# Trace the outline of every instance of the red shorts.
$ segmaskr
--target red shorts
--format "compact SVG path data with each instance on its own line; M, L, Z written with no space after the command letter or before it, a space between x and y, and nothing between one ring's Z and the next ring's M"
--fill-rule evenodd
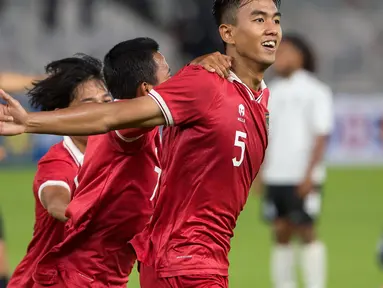
M172 277L160 278L158 277L156 272L153 267L142 265L141 262L140 269L140 287L143 288L228 288L228 277L217 275L203 275L205 274L197 275L188 275Z

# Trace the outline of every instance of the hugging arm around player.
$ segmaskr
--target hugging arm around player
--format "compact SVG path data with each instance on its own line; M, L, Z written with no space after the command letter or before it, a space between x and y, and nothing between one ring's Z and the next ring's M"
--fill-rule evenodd
M44 112L31 113L26 126L26 133L42 133L66 135L85 135L102 134L113 130L117 130L129 128L139 128L152 127L165 124L165 120L158 105L149 97L139 97L134 99L125 101L103 104L89 104L71 108L54 111L55 115L50 115L50 112L42 113Z
M110 131L131 128L152 127L164 124L165 120L159 107L151 97L140 97L130 100L104 104L95 104L91 103L54 111L44 112L37 112L27 113L21 105L15 99L3 92L1 96L7 103L7 111L2 113L2 120L12 118L13 122L1 122L0 130L0 134L5 135L16 135L22 133L69 135L75 136L80 135L88 135L103 134Z
M193 109L193 107L197 107L205 106L207 111L209 107L207 98L208 93L199 93L202 91L206 92L209 88L205 81L200 81L201 72L204 76L208 72L199 66L187 66L171 79L160 85L147 96L139 97L129 100L103 104L95 104L91 103L54 111L46 112L38 112L26 113L23 107L14 99L5 93L0 94L4 100L8 102L6 114L13 118L13 123L2 122L1 135L13 135L21 133L51 134L62 135L88 135L103 134L110 131L131 128L145 128L163 125L169 125L180 124L176 122L190 122L195 118L200 117L200 109ZM187 109L177 109L177 111L188 110L188 119L184 119L183 115L171 115L168 107L160 102L163 101L156 91L162 91L164 90L169 91L169 93L179 97L174 102L175 106L182 106ZM185 83L191 83L194 85L185 85ZM193 113L194 110L199 112ZM15 133L13 129L17 129Z

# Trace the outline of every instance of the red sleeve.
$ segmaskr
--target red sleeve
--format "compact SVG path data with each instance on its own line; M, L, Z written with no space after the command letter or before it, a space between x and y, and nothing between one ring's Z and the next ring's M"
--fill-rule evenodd
M34 188L35 195L41 202L41 194L44 188L50 186L59 186L63 187L67 189L69 193L72 193L72 187L75 176L76 178L77 170L73 166L73 164L61 159L49 159L41 161L38 165L38 167L34 183L35 183Z
M215 73L211 73L205 70L202 66L190 65L184 68L172 78L150 91L149 95L154 99L161 109L166 121L167 126L187 124L195 122L205 117L216 97L219 93L219 77Z

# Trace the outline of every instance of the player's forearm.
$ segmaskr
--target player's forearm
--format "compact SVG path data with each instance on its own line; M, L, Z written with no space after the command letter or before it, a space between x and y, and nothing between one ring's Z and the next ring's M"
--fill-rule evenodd
M26 133L46 134L67 135L75 136L80 135L86 135L101 134L107 132L108 128L105 117L105 113L107 113L108 107L104 107L104 104L86 104L87 108L83 105L76 107L48 112L33 112L28 114L28 118L26 122ZM100 115L98 110L102 110ZM103 107L96 107L101 106Z
M139 128L152 127L164 124L164 120L160 109L150 98L147 104L148 99L139 99L149 97L140 97L136 99L103 104L87 104L49 112L44 112L30 113L26 122L26 133L66 135L76 136L77 135L89 135L102 134L113 130L117 130L129 128Z
M62 222L65 222L69 219L65 216L65 212L68 204L60 203L54 203L56 204L49 205L47 209L48 213L54 218Z
M11 93L18 92L22 91L27 88L27 89L31 87L32 83L34 80L38 80L44 78L44 76L32 76L24 75L13 73L0 73L0 88L6 91Z
M322 135L316 137L315 143L310 160L306 173L306 176L311 176L316 166L323 160L327 144L328 139L328 135Z

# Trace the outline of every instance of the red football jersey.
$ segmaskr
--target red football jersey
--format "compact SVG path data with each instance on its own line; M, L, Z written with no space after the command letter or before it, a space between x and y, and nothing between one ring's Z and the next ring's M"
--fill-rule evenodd
M51 285L60 280L53 276L57 274L69 275L65 282L71 283L85 287L126 285L136 257L133 250L126 244L135 235L143 230L153 212L153 205L152 200L155 196L160 173L157 151L160 145L159 140L158 127L150 130L131 129L110 132L104 135L93 136L89 138L84 164L77 178L79 185L66 213L69 218L66 227L67 236L64 241L52 249L40 262L35 274L35 281L41 284ZM80 274L82 283L72 283L67 281L77 281ZM55 268L60 272L55 274Z
M142 233L138 234L131 242L136 251L138 259L147 265L154 265L160 277L167 277L191 274L211 274L228 275L228 255L236 221L246 202L251 185L257 174L262 163L267 145L267 125L266 120L269 92L262 81L262 90L257 93L246 86L234 74L227 80L198 66L187 66L171 79L152 90L150 94L160 107L169 126L164 129L162 140L162 155L161 159L162 171L158 199L151 222Z
M39 259L54 246L63 240L64 232L64 224L50 216L41 203L41 193L44 188L48 186L61 186L68 189L68 193L72 193L74 186L74 179L78 172L79 166L83 160L83 155L77 148L69 137L64 137L64 141L52 146L45 156L39 162L33 185L33 189L35 200L35 221L33 237L28 247L26 256L23 259L14 272L10 281L7 287L24 288L33 287L33 281L32 276Z

